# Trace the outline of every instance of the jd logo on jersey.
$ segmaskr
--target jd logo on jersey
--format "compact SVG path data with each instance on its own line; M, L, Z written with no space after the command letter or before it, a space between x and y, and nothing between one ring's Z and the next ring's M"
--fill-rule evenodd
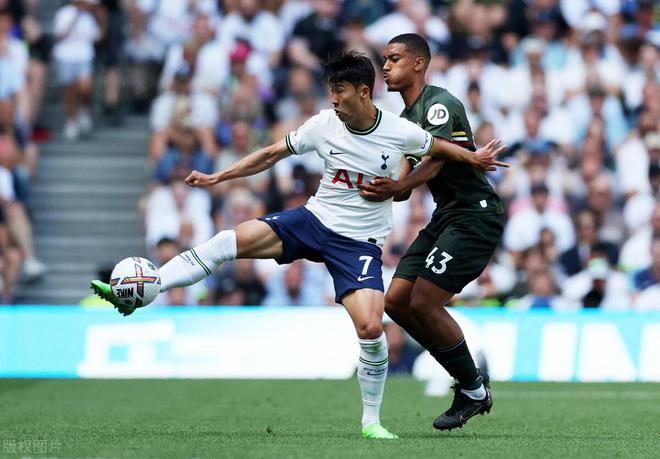
M384 155L384 154L380 156L383 160L383 164L381 165L381 169L383 170L387 169L387 159L389 159L389 155Z
M449 118L449 113L446 107L442 104L437 103L431 106L427 113L427 121L433 125L437 126L445 124Z

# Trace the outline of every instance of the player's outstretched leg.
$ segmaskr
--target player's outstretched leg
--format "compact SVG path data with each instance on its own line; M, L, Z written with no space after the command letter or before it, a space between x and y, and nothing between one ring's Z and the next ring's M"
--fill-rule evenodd
M161 293L176 287L184 287L192 285L208 276L223 262L240 258L279 258L282 253L282 241L272 228L262 221L255 219L240 224L233 230L222 231L206 242L180 254L172 259L159 269L159 273L161 280ZM110 285L97 280L91 282L91 287L97 295L113 304L123 315L130 315L136 308L122 306L114 296Z

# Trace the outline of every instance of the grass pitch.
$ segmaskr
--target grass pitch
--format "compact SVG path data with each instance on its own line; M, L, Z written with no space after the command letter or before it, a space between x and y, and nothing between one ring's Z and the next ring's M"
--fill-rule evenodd
M120 380L0 380L0 457L174 457L269 458L292 457L306 458L463 457L660 457L660 384L589 384L493 383L495 406L491 414L474 418L461 430L437 432L431 426L434 417L450 405L451 397L431 398L423 396L423 383L407 378L393 377L388 380L382 414L383 424L402 438L394 441L368 441L360 437L359 423L361 408L357 380L334 381Z

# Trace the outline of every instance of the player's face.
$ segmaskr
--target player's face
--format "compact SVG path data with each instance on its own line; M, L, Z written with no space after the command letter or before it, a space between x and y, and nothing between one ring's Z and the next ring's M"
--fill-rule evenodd
M330 85L330 101L337 116L343 122L350 122L358 111L360 102L359 94L355 87L351 84L346 82L339 82Z
M400 43L392 43L387 46L384 53L384 61L383 70L385 83L387 84L388 91L398 91L407 86L409 82L415 73L414 68L416 58L410 53L405 45Z

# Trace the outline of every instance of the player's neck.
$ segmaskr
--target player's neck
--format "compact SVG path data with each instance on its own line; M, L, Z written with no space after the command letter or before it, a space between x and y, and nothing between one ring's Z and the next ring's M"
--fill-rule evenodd
M378 117L378 109L371 103L363 107L356 115L353 119L345 123L349 128L355 131L366 131L373 127Z
M405 88L399 91L401 95L405 105L406 109L410 108L414 103L422 92L426 84L423 79L415 79L412 84Z

